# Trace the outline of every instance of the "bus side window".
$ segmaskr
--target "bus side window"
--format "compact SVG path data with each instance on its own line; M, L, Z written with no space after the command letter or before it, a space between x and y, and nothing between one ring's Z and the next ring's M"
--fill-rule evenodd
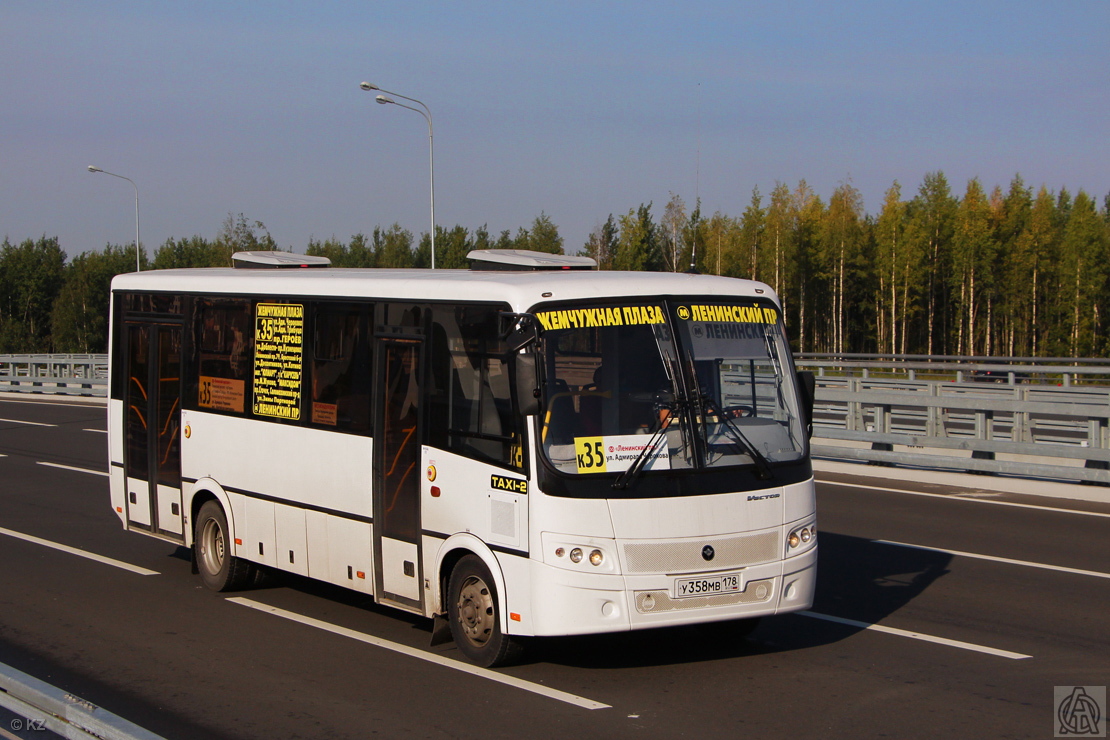
M512 413L508 358L498 334L498 306L467 306L463 307L435 307L430 346L431 371L429 442L460 454L516 468L522 467L520 423Z
M198 299L196 311L196 341L198 384L196 403L199 408L242 414L246 407L246 395L253 366L253 318L250 301L246 299Z
M342 430L368 432L370 415L371 349L365 326L364 307L356 306L320 306L315 314L311 367L311 402L310 417L312 423Z

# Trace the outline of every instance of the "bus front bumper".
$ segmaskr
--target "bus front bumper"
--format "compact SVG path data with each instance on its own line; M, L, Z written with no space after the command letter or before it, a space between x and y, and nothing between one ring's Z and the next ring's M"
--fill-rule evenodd
M532 635L549 636L602 633L751 618L806 609L812 605L816 579L817 547L802 554L782 561L736 569L740 583L725 592L685 597L679 595L682 581L703 580L711 588L717 584L720 573L670 575L663 574L643 575L597 574L567 570L532 561Z

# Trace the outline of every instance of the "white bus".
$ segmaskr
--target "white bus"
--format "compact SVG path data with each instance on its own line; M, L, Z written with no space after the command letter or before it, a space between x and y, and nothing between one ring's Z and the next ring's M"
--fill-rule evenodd
M218 591L246 588L262 565L369 593L377 602L435 619L434 639L449 633L468 660L489 667L518 657L522 637L589 634L721 621L743 634L759 617L808 608L813 600L816 564L815 494L808 450L813 375L795 372L776 295L761 282L688 274L600 272L585 258L489 249L471 253L472 270L331 269L322 259L279 253L242 253L232 268L163 270L119 275L112 282L109 436L111 504L127 529L191 547L203 583Z

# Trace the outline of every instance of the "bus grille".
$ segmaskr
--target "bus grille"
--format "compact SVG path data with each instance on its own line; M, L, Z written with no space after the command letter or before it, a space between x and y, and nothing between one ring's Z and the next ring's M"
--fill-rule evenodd
M774 578L748 583L744 592L709 596L674 599L666 590L640 591L635 592L635 602L637 611L644 614L711 607L768 602L774 594Z
M778 530L753 534L700 539L681 542L629 542L622 547L626 573L663 573L670 574L716 570L746 566L773 561L782 557ZM710 562L703 558L703 550L707 545L713 547L714 555Z

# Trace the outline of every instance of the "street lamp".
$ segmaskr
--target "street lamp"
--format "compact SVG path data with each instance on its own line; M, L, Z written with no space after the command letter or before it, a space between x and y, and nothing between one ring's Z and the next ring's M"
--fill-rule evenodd
M136 262L136 272L141 271L140 262L140 256L139 215L139 198L137 186L131 179L124 176L105 171L101 168L89 164L87 170L92 173L100 173L126 180L132 185L135 190L135 221L136 235L135 240Z
M420 108L413 107L396 101L386 95L378 95L374 98L379 104L388 105L394 105L414 111L422 115L428 123L429 148L430 197L431 209L431 268L435 270L435 222L434 199L434 166L433 127L430 109L421 101L382 89L376 85L365 81L360 84L361 89L368 92L378 91L418 104Z

